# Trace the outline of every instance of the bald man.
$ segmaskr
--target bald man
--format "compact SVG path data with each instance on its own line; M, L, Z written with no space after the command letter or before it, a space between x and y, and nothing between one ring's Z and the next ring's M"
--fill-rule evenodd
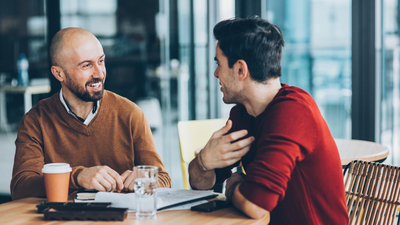
M150 128L144 115L137 105L125 98L104 89L104 84L106 76L105 55L101 44L95 36L86 30L75 28L66 28L58 32L51 41L49 53L52 64L51 71L54 76L61 84L61 90L50 98L42 100L25 115L19 127L16 142L16 149L11 187L12 200L28 197L45 197L44 179L41 170L44 164L49 163L63 162L71 164L72 170L70 178L70 195L79 188L96 189L100 191L133 191L135 177L132 172L132 168L136 165L153 165L159 168L158 187L170 187L170 178L155 148Z

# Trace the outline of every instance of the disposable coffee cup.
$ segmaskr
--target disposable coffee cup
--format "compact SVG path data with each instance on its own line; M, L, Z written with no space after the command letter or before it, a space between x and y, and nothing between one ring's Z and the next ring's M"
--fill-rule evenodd
M48 163L43 166L42 172L44 176L44 178L47 200L49 202L68 202L68 195L70 175L72 169L68 163Z

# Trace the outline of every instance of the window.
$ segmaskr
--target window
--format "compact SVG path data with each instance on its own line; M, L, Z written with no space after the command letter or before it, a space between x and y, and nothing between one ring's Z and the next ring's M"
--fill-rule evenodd
M327 122L334 137L337 138L351 138L351 97L352 93L351 86L351 1L343 0L329 0L295 1L287 0L285 1L267 1L266 8L266 19L279 26L282 31L285 42L282 63L283 72L281 81L290 85L299 87L309 92L313 97L317 103L323 116Z
M400 19L399 14L399 0L385 0L381 2L383 7L382 18L382 33L383 51L381 52L382 56L382 66L381 70L382 74L381 79L381 103L380 107L381 113L381 127L380 134L382 143L390 148L391 151L387 160L390 164L396 165L400 165L400 98L400 49L399 26Z

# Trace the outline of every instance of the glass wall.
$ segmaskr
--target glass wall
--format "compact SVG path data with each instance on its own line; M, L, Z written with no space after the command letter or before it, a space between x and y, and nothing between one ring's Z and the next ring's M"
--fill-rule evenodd
M266 4L266 9L265 18L281 28L285 42L282 64L283 72L281 81L290 85L297 86L309 92L315 99L335 138L351 138L351 21L351 1L347 0L294 0L276 1L268 0Z
M214 61L216 42L213 36L212 30L214 26L218 21L235 17L235 0L229 0L209 1L178 0L179 48L180 55L179 60L180 64L179 89L179 120L205 119L219 117L228 117L228 115L231 105L225 105L222 101L222 96L217 85L217 80L213 75L216 67Z
M48 66L47 40L46 39L47 23L45 11L45 0L22 0L16 1L0 0L0 86L7 85L15 86L20 85L17 80L18 76L17 67L17 61L23 53L27 57L29 64L28 72L30 80L34 83L39 82L48 77L49 73ZM8 94L4 100L0 100L0 113L6 112L6 118L0 117L4 121L0 121L0 128L4 128L3 124L8 123L11 129L16 129L24 114L24 96L21 94ZM34 103L38 102L41 98L47 96L42 94L33 96Z
M382 37L383 47L383 51L378 53L382 54L382 68L380 68L380 73L382 73L381 80L382 85L381 90L381 141L390 148L390 153L387 162L396 165L400 165L400 97L400 48L399 27L400 23L399 6L398 0L384 0L382 3L382 13L380 15L382 19L382 33L379 31Z
M208 21L207 9L208 5L206 1L193 1L193 6L195 10L193 10L194 16L193 26L194 30L194 41L195 45L194 52L195 89L195 93L196 99L195 103L196 115L196 119L207 119L209 110L208 97L209 99L207 70L208 64L208 45L213 43L208 43L208 36L209 32L208 25L207 21Z
M47 79L50 73L48 59L46 34L47 36L47 22L46 15L45 0L18 0L14 1L4 0L0 0L0 90L0 110L0 203L11 201L10 192L10 181L12 176L12 172L15 150L16 131L21 120L25 112L24 105L24 92L18 90L24 89L18 81L17 61L23 53L29 62L28 74L31 85L40 84L48 85L49 81ZM32 105L48 95L46 94L36 94L32 96Z

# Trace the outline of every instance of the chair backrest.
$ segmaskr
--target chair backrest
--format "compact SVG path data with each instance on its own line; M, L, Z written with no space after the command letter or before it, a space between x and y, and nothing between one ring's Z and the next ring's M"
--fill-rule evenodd
M189 190L189 186L187 172L187 164L195 158L195 151L201 148L203 148L213 133L223 127L226 123L227 119L210 119L206 120L202 120L182 121L178 122L178 128L180 148L184 188Z
M350 219L349 222L350 225L357 224L380 224L384 225L393 224L396 217L396 213L397 209L400 204L399 199L400 169L399 167L366 161L360 160L354 160L345 169L344 173L347 210Z

